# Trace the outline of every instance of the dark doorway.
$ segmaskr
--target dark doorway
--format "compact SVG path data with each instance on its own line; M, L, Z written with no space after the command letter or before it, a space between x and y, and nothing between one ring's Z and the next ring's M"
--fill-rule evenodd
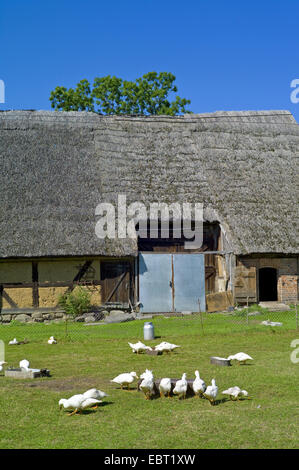
M259 271L259 301L277 301L277 270L274 268L260 268Z

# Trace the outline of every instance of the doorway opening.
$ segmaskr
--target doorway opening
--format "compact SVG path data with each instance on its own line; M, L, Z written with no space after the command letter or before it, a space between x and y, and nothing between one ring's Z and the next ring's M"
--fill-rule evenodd
M277 295L277 269L268 267L259 269L259 301L277 301L278 296Z

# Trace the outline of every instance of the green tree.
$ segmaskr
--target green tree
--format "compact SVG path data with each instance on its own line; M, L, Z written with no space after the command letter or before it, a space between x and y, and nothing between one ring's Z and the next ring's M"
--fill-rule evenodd
M152 115L173 115L190 112L185 108L192 101L176 96L173 101L169 101L169 93L177 93L177 88L174 83L176 78L173 74L166 72L157 73L155 72L150 72L133 81L127 81L114 76L95 77L92 90L89 82L85 79L80 81L77 85L75 89L58 86L51 93L50 97L51 105L55 110L72 111L89 111L96 112L100 114L129 114Z

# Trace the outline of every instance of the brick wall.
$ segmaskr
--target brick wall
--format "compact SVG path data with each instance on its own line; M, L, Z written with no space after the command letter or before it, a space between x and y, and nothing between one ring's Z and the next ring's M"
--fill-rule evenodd
M298 298L298 276L285 275L281 275L278 279L278 300L282 302L289 303L291 303L295 302Z

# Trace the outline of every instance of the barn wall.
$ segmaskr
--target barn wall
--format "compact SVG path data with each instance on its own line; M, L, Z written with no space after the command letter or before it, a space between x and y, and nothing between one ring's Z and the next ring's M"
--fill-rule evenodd
M4 263L0 263L0 284L5 283L27 282L32 283L32 262L6 262ZM6 288L5 293L2 297L2 308L12 308L12 305L15 304L20 308L32 307L32 288ZM7 295L10 300L7 300Z
M253 257L251 258L247 257L238 259L237 265L249 268L255 266L257 274L257 298L259 298L258 276L260 268L268 267L277 269L278 276L277 283L278 301L282 302L291 303L298 301L298 258L294 257L283 257L279 258L271 257L265 257L261 258Z
M50 285L59 282L64 283L68 283L72 282L79 271L87 259L69 259L57 260L35 261L37 263L38 283L49 283L48 287L38 287L38 307L56 307L60 295L66 292L69 286L58 286ZM32 261L4 261L0 263L0 285L11 283L32 283L33 279ZM4 287L2 295L1 303L2 309L21 308L33 308L33 287ZM98 259L93 261L81 280L83 282L100 281L100 260ZM82 286L92 293L91 301L93 305L97 306L101 305L102 300L101 295L101 285L89 286Z

